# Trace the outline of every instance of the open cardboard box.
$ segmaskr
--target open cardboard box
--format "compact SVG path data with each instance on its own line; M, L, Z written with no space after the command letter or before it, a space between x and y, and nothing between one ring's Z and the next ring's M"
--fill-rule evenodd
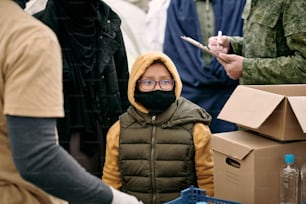
M249 131L232 131L234 132L229 132L213 134L212 139L212 146L214 153L214 196L226 200L231 200L246 204L280 204L280 171L283 164L283 158L286 153L293 153L296 157L296 165L299 169L304 161L304 156L306 153L306 141L281 142L273 139L260 136L256 133Z
M242 128L249 129L280 141L301 140L306 140L306 84L296 84L294 85L239 85L234 91L219 114L217 118L227 121L235 123Z

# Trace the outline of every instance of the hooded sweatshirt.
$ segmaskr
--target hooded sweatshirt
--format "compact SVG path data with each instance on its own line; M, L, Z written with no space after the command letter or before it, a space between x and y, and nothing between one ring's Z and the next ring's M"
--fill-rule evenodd
M206 190L207 195L213 196L213 156L211 146L211 133L208 126L211 120L211 116L207 112L197 105L180 96L182 87L181 81L175 66L169 57L162 53L158 52L148 52L138 57L135 62L132 68L128 88L128 96L131 106L110 129L107 136L106 160L103 172L103 181L114 187L137 197L145 203L163 203L179 197L180 191L193 185ZM156 60L161 60L165 65L175 81L175 85L174 89L176 100L163 113L156 115L149 114L149 110L135 100L134 94L137 81L144 73L149 66Z

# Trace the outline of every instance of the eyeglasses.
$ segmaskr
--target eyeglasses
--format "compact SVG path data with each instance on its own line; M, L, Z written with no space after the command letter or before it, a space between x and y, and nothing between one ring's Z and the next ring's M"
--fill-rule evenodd
M158 81L148 79L144 80L137 80L139 87L140 90L149 91L153 90L156 86L157 82L158 83L161 90L168 91L172 90L174 86L175 81L172 79L166 79Z

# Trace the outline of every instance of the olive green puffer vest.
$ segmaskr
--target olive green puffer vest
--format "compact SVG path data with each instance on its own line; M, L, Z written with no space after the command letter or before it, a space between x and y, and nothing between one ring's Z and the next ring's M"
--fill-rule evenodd
M153 116L151 122L138 122L128 114L124 114L120 119L120 124L119 165L122 178L122 191L126 192L135 196L146 204L153 203L163 203L174 199L180 196L180 191L192 185L197 186L195 172L194 153L193 130L194 124L189 121L180 121L183 123L172 126L155 121Z

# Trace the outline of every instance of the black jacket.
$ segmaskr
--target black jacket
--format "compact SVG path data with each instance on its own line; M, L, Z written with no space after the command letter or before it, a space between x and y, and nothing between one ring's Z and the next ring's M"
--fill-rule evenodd
M106 133L111 125L117 120L119 115L126 110L129 104L127 98L127 86L129 74L126 53L122 35L120 28L121 20L106 4L101 1L93 0L79 0L77 4L73 1L69 0L49 0L46 9L35 15L39 19L51 28L56 33L62 48L65 118L58 120L58 129L60 142L67 150L71 134L78 131L81 135L81 151L89 155L93 154L98 148L97 144L104 143Z

